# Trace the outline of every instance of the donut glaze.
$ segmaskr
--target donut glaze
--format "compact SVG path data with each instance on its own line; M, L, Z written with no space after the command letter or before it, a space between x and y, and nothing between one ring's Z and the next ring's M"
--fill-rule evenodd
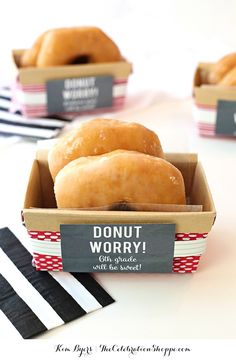
M58 140L56 144L50 149L48 156L49 169L54 180L59 171L67 164L71 161L83 156L99 155L119 149L137 151L159 157L164 157L163 151L158 137L154 132L139 124L124 122L118 120L104 119L95 119L82 123L78 129L74 130Z
M106 154L97 156L82 157L71 162L62 169L56 177L54 189L58 208L90 208L103 206L121 202L126 203L176 204L185 204L185 188L183 178L181 173L175 166L163 159L133 151L121 150L117 150Z
M86 62L91 63L112 62L121 61L122 59L119 49L116 45L101 29L94 27L77 27L73 28L65 28L49 30L39 36L31 48L25 51L22 56L20 63L21 67L30 67L35 66L40 67L59 66L71 64L75 63L78 59L86 59Z
M222 82L224 78L236 65L236 53L232 53L227 55L222 58L216 63L215 63L208 76L208 80L210 84L217 84L219 83L225 85L227 84L228 79L227 77L226 83ZM230 75L229 80L232 79Z

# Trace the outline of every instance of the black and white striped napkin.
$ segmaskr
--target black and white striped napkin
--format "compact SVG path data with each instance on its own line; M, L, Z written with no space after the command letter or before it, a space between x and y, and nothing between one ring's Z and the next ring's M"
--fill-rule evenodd
M69 322L88 313L106 306L114 302L110 296L97 282L90 274L55 272L40 272L35 270L31 263L32 259L31 255L15 235L7 227L0 230L0 326L4 326L5 330L13 334L17 330L23 338L31 338L41 333ZM21 234L25 233L20 229ZM23 244L26 245L25 238Z
M36 139L48 139L56 137L68 122L72 121L72 118L62 117L57 116L38 118L25 118L18 109L14 112L11 112L11 108L12 104L11 99L11 91L9 87L0 87L0 134L9 135L16 135Z

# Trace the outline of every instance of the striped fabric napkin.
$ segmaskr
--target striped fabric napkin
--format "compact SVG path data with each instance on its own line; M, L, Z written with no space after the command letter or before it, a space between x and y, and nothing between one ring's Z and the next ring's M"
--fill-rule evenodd
M14 112L12 111L11 92L10 88L6 87L0 87L0 134L11 135L17 135L30 138L37 139L48 139L56 137L66 124L72 120L72 118L55 116L39 118L27 118L23 117L20 111L16 109Z
M88 313L106 306L114 302L110 296L95 280L92 276L88 274L57 272L40 272L35 270L31 263L33 259L31 255L15 235L7 227L0 230L0 327L4 326L4 330L13 333L17 331L23 338L27 339L83 316ZM25 233L20 229L21 234Z

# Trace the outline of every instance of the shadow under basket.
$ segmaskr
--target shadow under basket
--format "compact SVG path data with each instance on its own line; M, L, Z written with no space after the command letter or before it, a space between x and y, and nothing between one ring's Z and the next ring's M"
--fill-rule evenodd
M198 205L202 205L202 211L186 212L160 211L107 211L85 210L57 209L53 188L53 181L49 172L47 157L47 150L40 149L37 153L36 158L33 163L24 202L23 217L30 237L33 252L34 264L37 270L59 271L63 271L63 266L61 254L60 224L132 224L162 224L171 223L175 224L176 228L172 273L193 273L197 270L200 258L205 249L206 245L207 236L214 222L216 214L214 205L202 165L198 161L196 154L180 154L176 153L166 154L166 159L178 168L181 172L184 178L186 191L186 195L190 204Z

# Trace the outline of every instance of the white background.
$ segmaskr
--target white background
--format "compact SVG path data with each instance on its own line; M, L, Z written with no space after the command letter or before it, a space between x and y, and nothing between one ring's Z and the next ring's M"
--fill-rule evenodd
M40 32L50 28L65 26L96 25L102 28L116 41L123 53L134 65L134 71L128 88L131 93L147 90L153 90L154 96L150 104L143 109L120 114L121 119L138 121L156 131L160 137L165 151L183 151L198 152L204 166L217 208L217 220L213 229L209 236L207 251L200 264L199 271L194 275L143 275L139 276L119 274L112 276L108 274L101 274L97 276L100 282L117 301L112 305L62 327L49 332L40 338L45 339L65 341L82 339L93 342L99 336L110 341L124 338L133 340L165 338L192 339L198 338L211 339L236 338L236 288L235 284L236 270L235 262L236 248L235 202L236 196L236 145L235 141L200 138L196 133L192 115L192 103L190 98L193 74L197 61L214 61L229 51L236 51L236 0L151 0L139 1L123 0L111 1L107 0L27 1L7 0L1 6L0 37L0 82L9 81L11 74L9 61L11 49L29 47ZM35 150L35 144L17 139L5 141L0 144L0 166L1 172L0 185L1 213L0 226L5 226L20 221L20 212L29 171ZM7 337L0 325L1 335Z
M234 0L139 0L65 0L36 1L28 0L7 0L1 6L0 37L0 56L1 66L6 68L1 74L0 81L10 79L8 70L10 53L13 48L25 48L30 46L39 34L49 28L66 26L93 25L99 26L115 40L126 57L134 63L135 76L132 80L132 85L136 90L138 86L166 90L180 96L189 95L191 91L191 84L194 68L199 60L214 61L227 52L236 49L236 4Z

